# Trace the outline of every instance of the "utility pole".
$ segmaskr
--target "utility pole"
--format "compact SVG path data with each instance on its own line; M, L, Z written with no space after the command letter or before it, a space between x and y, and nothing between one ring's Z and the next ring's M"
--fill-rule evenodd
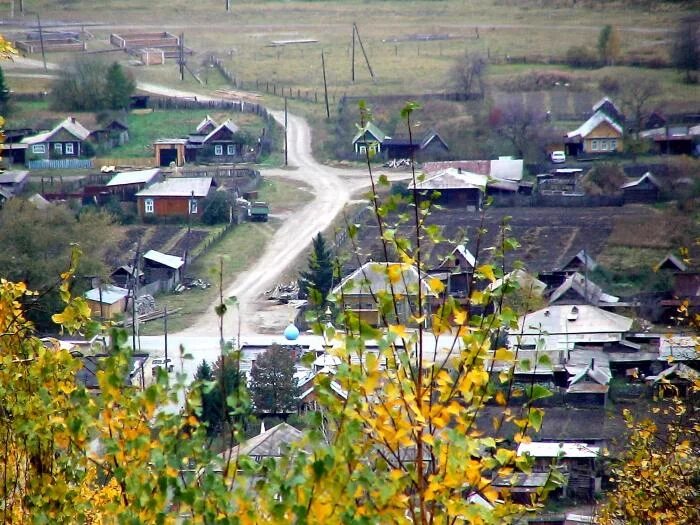
M44 44L43 33L41 23L40 16L37 12L35 14L37 18L37 22L40 40L40 44L41 50L44 69L46 71L48 70L47 67Z
M374 74L369 61L368 56L366 52L358 30L357 25L353 23L354 32L357 37L358 42L360 45L361 50L365 59L368 70L373 81L375 80Z
M139 273L140 243L140 239L137 244L136 252L132 266L131 295L132 305L131 303L132 317L132 348L133 352L136 352L137 321L136 314L135 304L137 292Z
M181 33L180 37L179 56L179 64L181 81L184 81L184 33Z
M324 55L323 50L321 54L322 62L323 79L324 85L324 92L325 102L327 117L329 120L330 116L328 94L325 63Z
M284 150L285 166L288 166L288 117L287 96L284 99Z
M352 34L352 58L351 63L352 61L351 72L351 79L354 84L355 80L355 23L353 23Z
M167 304L164 308L164 341L165 363L165 368L167 374L169 371L168 347L168 339L167 316L168 318Z
M230 0L225 0L225 8L228 13L230 10Z

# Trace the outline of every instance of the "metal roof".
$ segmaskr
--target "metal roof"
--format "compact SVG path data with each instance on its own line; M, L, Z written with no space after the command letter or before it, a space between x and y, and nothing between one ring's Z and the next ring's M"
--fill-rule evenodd
M696 360L700 358L700 342L697 337L680 335L674 335L672 336L663 336L660 338L659 351L659 359L664 360L671 358L675 360Z
M488 176L475 173L461 171L457 168L448 168L434 174L429 178L422 181L416 181L415 188L419 190L436 190L459 189L478 189L485 192ZM414 185L412 181L409 185L409 189L413 189Z
M203 142L207 142L218 132L223 129L228 129L230 132L235 134L239 131L239 127L231 120L227 120L227 121L217 127L213 130L204 138Z
M152 169L124 172L116 174L107 184L107 186L115 186L146 183L151 181L154 177L160 173L160 168L154 168Z
M532 442L528 443L522 443L518 446L517 455L521 456L528 454L536 458L541 457L545 457L554 458L558 457L567 458L597 458L600 454L600 447L590 446L585 443Z
M184 263L183 259L180 257L166 254L159 252L155 250L150 250L144 254L143 258L160 264L171 268L176 269L180 268Z
M164 181L156 183L151 186L136 193L136 197L189 197L193 195L196 197L206 197L210 190L212 183L212 177L194 177L188 178L185 177L181 178L170 178Z
M606 122L618 132L623 134L623 128L605 113L599 110L595 113L585 122L581 126L575 130L567 133L567 138L580 137L586 137L596 128L602 123Z
M196 130L199 133L206 127L209 125L214 126L212 127L217 128L219 126L217 122L209 115L207 114L205 118L197 125Z
M517 329L511 330L509 338L512 346L535 346L542 343L545 350L568 350L573 348L576 343L599 343L619 341L624 333L629 332L634 319L606 311L593 305L550 305L550 306L524 316L519 319Z
M25 170L11 170L0 173L0 184L18 184L20 183L29 177L29 171Z
M219 457L226 458L230 457L235 458L241 455L247 455L253 457L281 457L285 450L301 440L302 436L302 432L289 424L283 422L238 445L227 451L221 453Z
M661 188L662 186L659 180L652 175L651 172L647 172L639 178L624 184L619 188L624 189L634 187L643 183L646 179L658 188Z
M365 132L370 133L376 140L383 143L387 139L392 138L388 136L372 122L368 122L353 138L352 143L354 144L360 139L364 136Z
M48 141L54 134L63 129L80 140L85 140L90 134L90 132L72 117L68 117L57 125L52 130L43 132L36 135L24 138L20 142L24 144L38 144Z
M104 304L113 304L126 297L130 293L127 289L111 285L105 285L99 288L93 288L85 293L85 297L89 300L100 302ZM101 288L101 294L100 293L100 289Z
M523 159L500 158L496 160L491 160L490 167L490 176L496 179L499 179L518 182L523 179Z
M400 273L399 280L393 286L394 294L411 295L417 295L418 271L414 266L404 263L368 262L341 281L339 285L334 288L331 293L336 294L342 290L344 295L368 295L375 294L381 291L391 292L389 276L390 267L398 267ZM423 281L422 286L425 294L435 295ZM426 272L423 277L429 277Z
M574 291L589 303L594 304L604 303L611 304L619 302L619 297L607 294L603 292L602 288L580 273L576 272L565 279L565 281L556 289L552 293L549 299L550 304L554 303L570 290Z

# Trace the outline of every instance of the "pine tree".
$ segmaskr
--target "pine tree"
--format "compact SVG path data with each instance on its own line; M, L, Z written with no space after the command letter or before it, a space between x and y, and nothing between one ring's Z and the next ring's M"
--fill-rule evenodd
M3 69L0 66L0 116L5 116L5 117L9 114L10 104L10 92L5 82Z
M220 432L225 423L232 424L232 417L222 409L224 405L226 398L245 386L241 374L237 369L235 361L232 357L226 356L222 361L221 357L212 369L210 364L203 360L197 369L195 380L200 382L201 408L200 420L207 424L207 433L211 435ZM215 380L215 385L206 385ZM222 385L224 390L222 395Z
M318 306L322 306L325 302L328 295L333 285L333 255L320 232L313 240L313 245L312 252L308 259L308 271L301 272L299 281L301 290L306 293L309 298L310 302Z
M106 74L106 89L105 98L109 109L124 109L128 107L130 102L130 98L134 91L135 87L134 81L125 74L122 67L118 63L114 62L109 67Z
M250 391L251 397L255 406L256 412L279 413L295 411L298 403L298 389L294 375L295 371L294 360L291 353L281 346L273 345L266 350L256 361L251 371Z

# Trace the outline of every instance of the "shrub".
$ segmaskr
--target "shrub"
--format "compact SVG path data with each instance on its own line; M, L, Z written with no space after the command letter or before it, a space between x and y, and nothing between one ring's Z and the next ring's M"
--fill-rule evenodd
M599 59L596 53L593 49L583 46L572 46L567 50L566 57L566 63L572 67L579 68L594 68L599 66Z

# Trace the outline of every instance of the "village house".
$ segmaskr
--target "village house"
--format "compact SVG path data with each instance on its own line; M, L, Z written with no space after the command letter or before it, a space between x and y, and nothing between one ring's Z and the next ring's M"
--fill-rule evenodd
M216 185L212 177L194 177L192 178L171 178L154 184L136 193L138 214L141 218L152 217L176 217L197 219L202 214L202 204Z
M302 440L303 433L299 430L285 422L283 422L267 430L264 429L264 422L261 426L261 432L252 438L221 453L219 457L223 459L230 459L235 463L239 456L247 456L258 462L268 458L278 459L288 454L292 446Z
M603 291L601 287L596 284L585 275L578 272L574 272L568 276L560 286L553 290L549 296L549 304L567 304L571 305L580 304L588 304L604 308L613 306L619 302L619 297L608 294Z
M231 119L219 124L211 117L207 115L187 138L159 139L154 142L155 161L157 165L163 167L172 165L182 166L186 163L228 163L241 162L249 159L250 154L256 154L257 149L247 143L248 139Z
M465 208L468 211L477 211L482 208L488 177L484 175L464 171L460 168L448 168L429 175L426 179L418 181L414 185L413 180L409 185L409 190L416 189L421 200L430 200L435 204Z
M73 117L68 117L57 125L52 130L43 132L36 135L26 137L21 140L20 144L25 146L28 152L26 156L27 159L52 159L79 158L85 156L84 142L88 139L90 132L84 127Z
M163 175L159 167L151 169L123 172L117 174L107 182L106 186L110 194L114 195L121 201L136 201L136 194L148 186L152 184L163 180Z
M129 141L129 128L127 124L117 119L112 119L103 124L100 129L96 129L91 132L88 139L98 144L107 144L112 147L117 147L123 145Z
M553 462L562 466L568 477L568 482L565 493L592 500L595 494L601 490L601 478L597 475L596 464L601 455L600 447L592 446L585 443L574 443L534 441L529 443L521 443L516 451L518 456L530 455L534 460L533 472L548 472Z
M419 281L418 272L414 266L404 263L368 262L345 278L331 292L332 296L342 294L343 300L343 308L356 314L360 320L364 321L375 327L384 325L379 306L378 298L385 294L395 294L398 319L390 319L394 316L393 311L387 314L387 320L393 324L397 323L411 325L409 321L416 308L418 296L418 286L422 287L423 297L431 297L435 295L424 281Z
M408 136L389 136L373 123L369 122L364 131L360 131L353 137L352 146L356 157L363 157L368 150L371 157L378 156L386 160L397 159L413 159L420 162L425 160L443 157L449 152L449 147L439 134L433 129L427 130L423 135L413 137L411 141Z
M620 187L624 197L625 203L653 203L659 201L661 197L662 183L648 171L639 178L626 183Z
M582 154L609 154L623 151L623 137L622 116L618 108L608 99L604 98L593 106L593 112L589 119L576 129L567 133L565 143L567 155L574 156Z
M468 299L470 292L470 285L476 262L475 256L468 250L464 244L459 244L452 250L448 256L441 261L433 268L429 270L430 276L441 280L445 286L445 290L449 295L458 299Z

